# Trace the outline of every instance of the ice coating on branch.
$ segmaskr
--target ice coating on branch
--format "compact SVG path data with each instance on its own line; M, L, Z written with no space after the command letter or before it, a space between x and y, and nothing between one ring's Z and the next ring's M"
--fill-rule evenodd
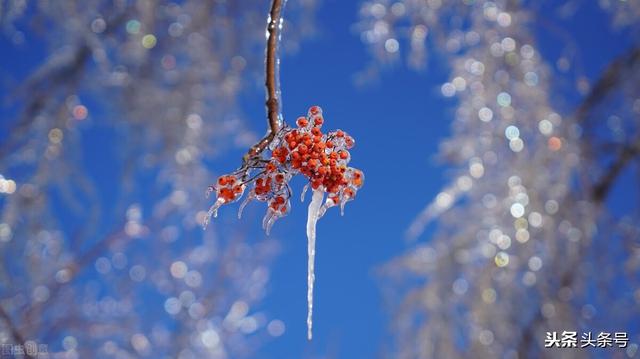
M301 194L301 202L304 202L305 196L307 191L308 191L309 186L308 182L303 188Z
M242 214L246 206L251 200L255 198L255 192L252 190L243 201L240 205L238 211L238 219L240 219L242 218Z
M314 272L315 260L316 225L319 218L324 194L323 190L315 189L313 192L313 196L308 208L308 214L306 231L308 243L308 271L307 282L308 288L307 292L308 310L307 320L308 340L312 340L312 331L313 321L312 317L313 311L313 295L315 276Z
M215 202L209 209L203 223L203 227L206 228L210 221L211 217L217 217L217 210L223 205L237 201L242 195L246 187L243 181L235 175L227 175L219 178L215 185L209 186L205 194L208 198L210 194L215 191L217 197Z
M324 134L321 130L324 120L321 108L313 105L309 110L306 117L299 117L296 121L297 127L283 126L265 151L254 157L247 160L243 167L230 174L222 176L209 189L207 193L216 192L216 200L209 210L204 221L205 227L209 222L211 217L216 217L218 209L223 205L239 201L248 185L250 188L249 193L239 206L238 217L240 218L246 205L253 200L267 202L268 208L263 220L263 227L268 234L274 223L289 212L292 192L289 183L292 177L298 174L305 176L309 181L302 190L301 198L304 202L304 195L309 188L327 193L327 200L319 207L318 217L322 217L328 208L339 205L342 213L347 202L354 199L358 190L362 186L364 179L363 171L347 166L351 158L350 150L355 144L355 140L344 131L338 130Z
M205 218L205 220L203 224L205 229L209 222L210 222L210 218L213 217L217 217L217 212L218 208L222 206L224 204L224 200L222 198L218 198L214 204L210 207Z
M261 224L268 235L276 220L287 215L291 207L290 201L292 194L289 182L293 176L300 174L308 180L302 191L301 201L310 187L313 193L309 209L307 225L308 249L308 339L312 338L312 318L316 224L329 208L339 205L342 213L347 202L353 200L364 181L364 174L360 170L348 166L351 159L350 149L355 145L355 140L344 131L340 130L324 133L320 130L324 122L322 111L319 106L312 106L305 117L299 117L296 121L296 127L289 127L285 123L265 151L245 161L242 167L231 174L221 176L208 192L216 192L216 200L208 212L204 222L205 227L221 206L238 201L242 196L246 187L250 187L248 195L239 207L238 215L239 219L246 205L253 200L267 203L268 208ZM323 200L326 192L327 199Z
M464 175L457 178L453 185L450 185L439 193L434 200L429 203L412 222L406 233L408 239L413 240L417 239L424 231L425 227L430 223L452 207L472 186L472 181L469 176Z

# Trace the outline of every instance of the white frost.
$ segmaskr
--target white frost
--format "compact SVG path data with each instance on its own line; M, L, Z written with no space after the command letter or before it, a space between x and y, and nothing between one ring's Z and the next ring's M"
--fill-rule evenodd
M308 339L312 340L312 332L313 292L315 276L314 271L315 252L316 230L316 226L319 216L320 209L323 203L324 193L322 190L313 190L313 196L308 208L307 228L306 229L308 241L308 293L307 291L308 309L307 323L308 329Z

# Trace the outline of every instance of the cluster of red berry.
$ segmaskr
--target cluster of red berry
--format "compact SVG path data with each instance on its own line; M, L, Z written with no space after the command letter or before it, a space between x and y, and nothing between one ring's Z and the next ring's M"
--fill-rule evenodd
M314 106L309 109L307 116L298 118L296 122L297 128L284 127L276 135L269 147L270 155L266 159L262 156L250 159L237 171L232 174L220 177L215 185L209 187L209 192L216 191L217 199L209 211L206 222L212 216L216 216L217 209L223 205L237 201L242 195L247 185L254 185L240 207L239 216L247 203L254 199L268 203L268 211L264 218L263 225L268 232L275 220L287 214L290 208L291 190L288 183L293 176L299 173L309 180L303 191L303 196L308 187L328 193L328 197L321 210L321 215L330 207L338 205L343 209L345 204L354 198L358 189L363 185L364 177L360 170L347 166L351 157L349 151L355 144L355 140L342 130L335 131L325 134L320 130L324 122L321 107Z

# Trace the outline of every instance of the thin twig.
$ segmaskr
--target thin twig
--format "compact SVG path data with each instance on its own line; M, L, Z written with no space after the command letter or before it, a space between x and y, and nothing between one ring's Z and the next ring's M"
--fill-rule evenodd
M248 152L244 157L243 161L245 164L251 159L259 155L273 140L280 128L278 90L277 87L277 78L278 74L276 70L277 62L277 52L279 37L279 32L281 29L281 20L282 0L273 0L271 6L267 31L268 35L267 39L265 69L266 75L265 84L267 95L266 105L267 109L267 117L269 128L267 133L259 142L252 146Z

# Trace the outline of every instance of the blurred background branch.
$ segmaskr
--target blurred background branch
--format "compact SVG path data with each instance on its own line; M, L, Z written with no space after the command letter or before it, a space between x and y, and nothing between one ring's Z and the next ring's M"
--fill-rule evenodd
M271 3L264 1L217 2L144 0L129 2L94 0L80 3L71 1L27 3L1 0L2 52L25 51L20 70L2 73L3 103L0 149L0 179L4 194L0 201L0 309L0 343L24 344L29 341L48 345L49 355L71 357L190 357L233 358L250 356L266 338L282 335L282 323L269 318L258 307L270 274L268 264L278 247L273 240L255 241L233 227L223 226L202 233L200 225L206 206L202 188L216 175L210 171L210 161L230 146L247 147L253 136L242 123L243 112L237 105L241 92L253 93L253 80L264 68L264 25ZM287 45L297 44L313 25L314 3L308 1L291 6L292 21L286 23Z

